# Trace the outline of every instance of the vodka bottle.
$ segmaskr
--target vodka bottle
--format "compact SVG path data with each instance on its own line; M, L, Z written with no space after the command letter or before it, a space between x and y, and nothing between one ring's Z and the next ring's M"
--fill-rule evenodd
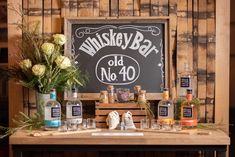
M174 119L174 106L173 102L169 99L169 91L166 87L163 92L163 98L158 104L158 119L166 124L172 124Z
M67 121L71 124L81 124L82 122L82 102L78 99L77 94L77 90L74 88L72 88L72 96L68 101L66 104L66 117Z
M50 95L50 99L46 104L45 109L45 113L44 118L45 128L58 128L61 124L61 104L57 101L56 100L56 91L54 88L52 91L51 89Z

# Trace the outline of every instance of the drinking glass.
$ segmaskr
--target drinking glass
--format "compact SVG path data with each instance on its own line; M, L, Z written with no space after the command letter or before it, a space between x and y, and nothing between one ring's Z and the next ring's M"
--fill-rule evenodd
M176 131L178 131L182 130L182 128L181 121L179 120L175 120L173 125L173 129Z
M94 118L88 118L87 121L87 129L95 129L96 127L96 122Z
M141 119L140 122L140 129L148 129L149 127L149 119Z
M161 129L160 122L159 120L153 119L151 121L151 129L158 130L160 130Z

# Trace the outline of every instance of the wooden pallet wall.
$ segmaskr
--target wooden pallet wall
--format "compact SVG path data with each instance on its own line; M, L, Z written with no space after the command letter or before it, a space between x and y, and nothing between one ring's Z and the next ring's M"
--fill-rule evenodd
M215 17L215 12L216 0L23 0L22 5L25 15L25 22L29 22L37 20L41 22L40 29L43 33L48 34L63 32L63 18L68 16L77 17L95 17L99 16L104 17L113 17L134 16L147 17L151 16L160 17L167 17L169 20L169 38L170 42L169 49L169 64L170 84L171 94L174 99L177 95L176 91L177 83L177 75L184 70L184 64L188 63L191 70L196 74L195 85L196 93L202 102L201 111L201 117L202 121L213 121L214 115L215 105L215 49L216 45L215 40Z

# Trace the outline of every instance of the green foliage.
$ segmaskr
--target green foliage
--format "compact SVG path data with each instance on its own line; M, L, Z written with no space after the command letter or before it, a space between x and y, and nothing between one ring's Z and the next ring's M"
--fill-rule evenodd
M30 131L34 129L40 129L43 125L44 127L44 122L42 120L42 115L38 113L34 113L36 114L32 117L30 117L22 112L19 112L19 115L16 116L14 120L13 118L13 123L16 124L17 127L13 128L11 128L0 126L0 130L3 130L4 132L4 136L3 134L0 138L1 139L8 136L12 134L18 130L25 129L29 129Z
M155 117L155 116L151 108L151 106L150 102L146 101L138 101L138 104L140 108L144 108L146 112L146 115L150 117Z

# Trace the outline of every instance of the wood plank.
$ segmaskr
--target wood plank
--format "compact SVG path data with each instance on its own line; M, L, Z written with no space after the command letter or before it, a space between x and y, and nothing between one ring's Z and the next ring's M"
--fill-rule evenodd
M150 3L151 5L150 1L151 0L140 0L140 16L150 16Z
M16 36L21 36L22 34L22 32L18 29L16 27L15 23L22 20L21 16L19 15L15 12L9 9L8 10L8 43L9 41L8 50L8 65L11 66L15 65L17 62L16 55L17 57L17 52L19 52L19 50L15 43L16 39L17 41ZM15 124L13 124L12 119L15 115L19 113L19 111L23 111L23 104L22 87L19 85L13 80L9 80L9 86L8 84L9 94L9 98L15 98L13 99L9 99L9 126L14 128ZM9 4L10 2L14 8L19 9L19 7L22 7L22 0L8 0Z
M177 13L177 56L176 54L177 64L176 68L177 72L177 76L181 74L181 73L185 71L184 66L185 68L185 64L188 64L188 59L187 50L188 48L187 39L188 41L187 36L188 38L187 33L188 33L187 30L188 23L187 22L187 0L180 0L179 2L178 0ZM180 88L180 81L177 81L177 90L181 89Z
M90 133L85 133L81 136L76 134L72 135L49 136L45 136L42 138L37 138L30 136L28 130L23 130L16 133L10 137L9 141L10 145L19 145L17 144L26 145L62 145L60 144L67 145L91 145L93 144L101 146L105 144L112 145L175 145L182 146L182 141L184 141L184 145L201 145L199 146L208 145L218 145L218 143L221 145L230 145L230 138L223 131L219 130L211 130L211 135L206 135L202 136L195 133L195 130L187 130L192 135L184 134L173 134L165 133L160 134L152 132L144 132L144 136L135 137L121 136L94 136ZM111 131L107 129L103 129L102 132L122 132L118 130ZM200 130L200 132L208 132L205 130ZM135 132L135 130L131 131L131 130L127 132Z
M93 12L93 0L78 0L78 16L81 17L89 17L94 15Z
M98 17L99 15L99 0L93 0L93 16Z
M100 6L99 11L99 16L104 17L109 17L110 15L110 8L109 10L110 5L109 0L100 0L99 3L99 8Z
M144 110L128 110L134 115L146 115L146 111ZM110 112L114 110L96 110L95 113L95 115L106 115ZM118 115L121 115L126 112L128 111L126 110L118 110L116 111L120 114Z
M134 14L134 9L133 11L134 7L133 0L119 0L119 16L133 16Z
M134 16L140 16L140 0L133 0L133 12Z
M72 17L76 17L78 14L78 8L79 4L78 6L80 0L70 0L69 3L69 13L70 11L69 16Z
M215 79L215 122L218 123L222 121L223 119L223 123L227 125L224 128L224 132L225 130L228 134L229 124L229 72L229 60L230 28L230 0L226 0L222 1L220 0L216 0L216 47L215 74L216 72Z
M61 33L61 29L62 23L60 15L61 13L61 1L59 0L52 0L52 17L51 21L52 19L51 25L52 23L52 29L51 27L52 34L57 33Z
M0 48L8 48L8 42L0 42Z
M119 14L119 10L120 6L122 3L121 2L123 1L119 0L110 0L110 16L117 17Z
M1 29L4 28L2 29L7 28L7 23L0 23L0 29Z
M198 62L198 19L199 15L198 8L198 0L193 0L193 65L192 70L193 68L193 74L197 74ZM193 81L194 90L197 97L198 90L197 92L197 75L194 76L194 83Z
M61 0L61 17L63 18L67 16L69 16L69 0Z
M23 23L25 26L27 30L28 28L28 6L29 8L28 4L28 0L23 0L22 3L23 7L22 5L23 9Z
M188 4L186 5L188 5L187 9L188 7L187 14L187 38L188 50L187 48L188 62L189 70L192 71L193 67L193 38L192 40L193 33L192 35L193 31L193 20L192 16L193 12L193 4L192 0L188 0Z
M215 90L215 45L216 47L215 40L215 30L216 32L215 23L215 0L208 0L207 3L207 76L207 80L206 85L207 83L206 96L206 121L210 121L213 122L214 114L214 108Z
M159 1L161 0L151 0L151 16L159 16Z
M160 0L159 3L159 16L168 16L169 14L169 5L167 4L169 4L168 0Z
M43 15L43 1L41 0L29 0L28 3L28 9L29 7L28 16L28 21L30 25L30 27L28 27L34 29L35 27L35 26L31 26L31 24L34 24L35 25L35 22L38 22L38 30L39 32L43 32L43 17L42 19Z
M198 98L203 101L201 104L201 109L203 106L206 107L205 101L206 97L206 75L207 71L206 67L207 53L207 19L206 21L207 15L207 0L200 0L198 3L199 7L199 11L198 28L198 68L197 72L198 76Z
M171 97L172 99L176 98L176 76L176 46L177 42L176 37L177 17L177 0L169 0L169 7L170 27L170 34L169 41L170 39L169 52L169 79L170 81L169 85Z
M52 5L52 1L50 0L44 0L43 3L43 8L44 6L43 10L43 14L44 12L43 17L43 34L47 34L47 35L51 34L52 30L51 28L52 24L51 15L52 17L52 10L51 12Z

